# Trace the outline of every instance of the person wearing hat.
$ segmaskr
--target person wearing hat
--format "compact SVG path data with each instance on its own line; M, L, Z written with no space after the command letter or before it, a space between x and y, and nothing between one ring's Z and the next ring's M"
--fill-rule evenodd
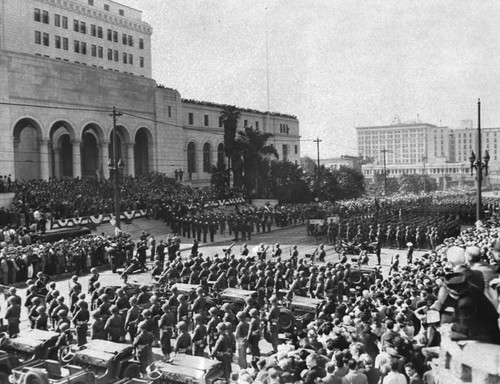
M273 354L278 352L278 346L279 340L278 336L279 330L279 324L280 310L278 306L278 300L276 296L272 296L269 300L270 306L269 310L266 315L267 325L267 330L270 336L270 342L272 346L273 350Z
M147 304L150 302L151 294L148 289L148 286L144 284L140 286L140 292L137 298L138 302L138 305L142 305Z
M208 341L209 349L211 353L213 349L217 340L217 325L222 322L222 320L220 316L220 311L217 307L213 306L209 310L210 319L207 325Z
M226 380L229 380L231 373L231 357L232 353L231 348L230 341L226 334L226 324L222 322L217 325L217 333L218 337L213 349L211 353L212 358L216 358L217 360L221 361L223 369L223 375Z
M5 318L7 320L9 337L13 337L15 335L19 334L19 328L21 312L21 307L16 298L12 296L8 300L9 305L6 311Z
M192 349L192 340L191 336L188 332L188 325L185 321L180 321L177 325L177 327L179 334L176 340L174 351L176 353L181 353L191 355Z
M238 323L235 332L235 336L237 348L238 356L238 364L241 369L246 369L248 366L247 360L248 338L249 325L247 321L247 313L243 311L239 311L236 316L239 322Z
M413 243L409 242L407 242L407 265L411 265L413 261L413 256L414 248Z
M440 290L438 296L438 300L432 305L432 309L438 310L441 314L441 324L451 323L451 340L477 340L485 343L500 344L500 330L498 324L498 313L493 305L481 290L468 283L466 276L462 273L452 273L445 276L444 285Z
M160 343L162 352L166 360L170 359L170 354L172 351L171 343L171 339L173 335L173 330L176 324L176 318L169 305L165 304L162 306L163 314L160 319L159 325L160 333Z
M119 314L119 310L117 306L113 304L110 309L111 316L107 320L104 329L107 331L109 340L113 342L120 342L124 341L125 337L125 332L124 321L123 317Z
M207 328L203 322L204 317L200 313L196 313L193 317L194 323L194 329L192 338L193 352L194 356L204 356L204 350L207 344Z
M255 368L258 360L260 359L260 352L259 343L261 339L261 333L262 335L261 327L261 323L260 319L259 312L255 307L249 310L250 321L248 335L247 337L249 344L252 357L252 366Z
M147 330L147 325L143 323L139 327L139 332L133 341L132 344L136 351L137 358L140 363L140 368L143 375L147 374L146 373L146 369L151 363L153 359L153 354L152 347L154 339L153 334Z
M125 331L129 333L130 339L132 341L134 340L137 334L138 327L138 323L141 315L141 310L137 303L137 298L134 296L129 299L130 309L129 307L126 313L124 327Z
M87 337L88 323L90 319L90 313L88 309L88 305L86 301L80 300L77 304L77 310L72 320L75 326L77 335L77 339L78 345L83 345L87 343Z

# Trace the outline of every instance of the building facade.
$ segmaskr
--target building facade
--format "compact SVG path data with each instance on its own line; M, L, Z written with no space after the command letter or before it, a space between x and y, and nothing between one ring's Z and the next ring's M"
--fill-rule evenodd
M2 7L0 22L4 32L0 36L0 160L2 164L2 174L10 174L16 179L79 177L109 176L108 161L114 154L123 160L125 174L136 176L155 171L173 176L175 169L182 169L186 174L190 166L189 178L183 178L196 184L207 185L210 179L209 164L215 164L223 151L223 130L218 120L223 105L183 100L178 91L157 85L151 77L151 26L144 22L140 11L107 0L0 0ZM296 162L300 159L299 124L294 116L241 109L241 129L247 124L276 135L271 139L280 154L280 158ZM112 113L114 107L117 112L115 130Z

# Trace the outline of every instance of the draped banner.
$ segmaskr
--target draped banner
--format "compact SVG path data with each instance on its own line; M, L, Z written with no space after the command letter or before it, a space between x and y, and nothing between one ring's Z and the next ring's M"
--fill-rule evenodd
M77 226L84 226L89 224L93 225L97 225L105 223L114 222L115 220L115 215L111 213L106 214L101 214L94 216L86 216L75 218L64 219L51 221L50 225L50 229L58 229L69 228ZM136 211L127 211L121 213L120 218L130 220L138 218L146 217L146 210L138 210Z
M245 203L245 199L241 197L239 198L235 198L211 201L204 203L204 208L208 208L215 207L231 205L239 204L243 204Z

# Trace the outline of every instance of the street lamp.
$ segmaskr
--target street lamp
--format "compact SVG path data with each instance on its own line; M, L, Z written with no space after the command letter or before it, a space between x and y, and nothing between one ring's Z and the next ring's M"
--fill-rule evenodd
M108 167L110 171L113 175L114 189L114 204L115 218L116 224L115 222L115 227L121 230L121 226L120 217L121 214L120 209L120 198L119 181L120 173L123 172L124 164L120 157L116 163L110 158L108 162Z
M485 151L484 160L481 159L481 109L480 111L481 103L478 99L478 129L477 127L478 134L477 139L478 143L477 147L478 151L477 160L473 150L469 159L470 163L471 175L472 177L474 170L476 170L477 190L476 217L477 221L481 220L481 209L482 201L481 203L482 185L482 178L483 168L485 171L485 176L488 176L488 165L490 158L488 151Z

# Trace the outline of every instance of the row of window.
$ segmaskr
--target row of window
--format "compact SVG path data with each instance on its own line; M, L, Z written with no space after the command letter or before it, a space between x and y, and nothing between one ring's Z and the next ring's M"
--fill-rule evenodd
M104 4L103 6L104 10L108 12L110 11L110 7L109 4ZM125 11L123 9L119 9L119 15L121 16L125 16ZM94 6L94 0L88 0L88 5L90 6Z
M191 113L188 113L188 124L190 125L194 125L194 113L189 112ZM204 126L208 127L209 125L210 127L209 115L205 113L204 118ZM221 118L219 116L219 128L223 128L223 123ZM255 129L259 129L259 122L255 120ZM248 120L244 120L244 127L248 127ZM170 114L170 109L169 112L169 117L171 117Z
M288 124L280 124L280 133L285 134L289 134L289 129Z
M34 20L37 22L41 22L46 24L50 24L49 13L38 8L34 8ZM68 29L68 19L66 16L62 16L58 14L54 14L54 24L56 27L60 27L64 29ZM87 34L87 24L83 21L75 19L73 21L73 30L78 33ZM104 38L103 28L92 24L90 26L90 32L91 36L99 38ZM119 32L107 28L107 40L118 43L119 37ZM133 36L123 33L122 35L121 41L123 45L134 46L134 41ZM139 38L139 49L144 49L144 39Z
M35 31L35 44L39 45L50 46L50 39L48 33L43 33L39 31ZM69 38L58 36L54 36L54 45L56 49L69 50ZM73 49L75 53L79 53L87 56L87 43L75 40L73 42ZM90 55L93 57L103 58L104 54L104 47L92 44L90 47ZM120 55L119 51L111 49L107 49L107 59L111 61L120 62ZM134 55L123 52L121 56L123 64L134 65ZM144 68L145 62L144 57L139 57L139 67Z

